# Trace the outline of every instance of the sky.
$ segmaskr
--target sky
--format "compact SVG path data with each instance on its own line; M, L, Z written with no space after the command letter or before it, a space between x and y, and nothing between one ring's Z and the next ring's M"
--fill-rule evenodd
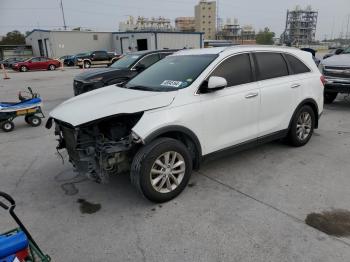
M348 28L350 38L350 25L347 20L350 16L350 0L334 0L330 1L318 0L218 0L219 16L225 22L227 18L237 18L240 25L252 25L257 31L267 26L278 36L284 31L286 13L287 9L293 9L297 5L304 7L310 5L319 12L316 35L316 39L321 40L325 38L338 37L342 31L344 36ZM137 16L154 17L162 16L173 20L179 16L194 16L194 6L199 0L88 0L62 0L64 9L67 26L71 28L78 27L88 28L99 31L118 31L119 22L126 20L129 15ZM13 30L18 30L22 32L29 31L35 28L46 29L56 29L63 28L63 21L60 6L60 0L0 0L0 35Z

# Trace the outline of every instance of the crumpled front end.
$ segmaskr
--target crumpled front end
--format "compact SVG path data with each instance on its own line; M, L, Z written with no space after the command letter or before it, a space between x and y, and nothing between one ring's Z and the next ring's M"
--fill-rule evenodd
M76 127L61 121L55 119L55 135L59 136L57 150L66 149L69 156L69 160L77 170L78 172L86 174L91 179L100 183L107 183L110 175L124 172L129 169L133 156L140 145L141 141L131 130L143 115L142 111L141 113L127 114L118 115L95 121Z

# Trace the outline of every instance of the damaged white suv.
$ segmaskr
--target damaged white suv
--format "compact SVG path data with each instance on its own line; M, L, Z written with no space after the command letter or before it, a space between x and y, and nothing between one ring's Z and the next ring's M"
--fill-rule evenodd
M107 182L109 176L130 170L131 181L142 194L151 201L160 202L168 201L176 196L184 189L190 178L192 169L198 169L203 158L228 149L237 149L281 138L287 137L293 146L302 146L308 142L323 110L323 78L309 53L291 48L284 48L257 46L237 46L231 47L190 50L183 50L165 58L152 66L122 86L108 86L73 98L61 104L51 112L47 127L51 127L53 120L56 126L55 132L59 139L58 149L66 148L71 163L81 172L97 182Z

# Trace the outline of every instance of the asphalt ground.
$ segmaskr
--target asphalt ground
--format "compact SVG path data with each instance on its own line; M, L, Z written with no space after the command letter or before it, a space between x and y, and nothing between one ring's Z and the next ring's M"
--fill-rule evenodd
M34 128L27 125L22 118L15 119L16 129L10 133L0 132L0 190L11 194L17 202L16 210L43 250L56 261L255 261L350 261L350 239L345 236L332 236L305 224L307 215L325 211L350 210L349 177L350 163L350 99L340 95L333 104L326 106L318 129L308 144L299 148L292 148L279 141L204 163L200 171L194 173L188 186L181 195L172 201L159 205L151 203L140 196L132 186L127 175L114 176L108 185L97 184L77 175L67 160L67 155L63 153L64 163L55 151L56 143L53 131L45 129L44 125ZM44 113L46 114L61 102L73 96L72 78L82 70L68 68L64 71L9 72L10 80L0 80L0 101L16 101L18 91L28 86L40 93L44 101ZM0 233L16 227L5 211L0 209Z

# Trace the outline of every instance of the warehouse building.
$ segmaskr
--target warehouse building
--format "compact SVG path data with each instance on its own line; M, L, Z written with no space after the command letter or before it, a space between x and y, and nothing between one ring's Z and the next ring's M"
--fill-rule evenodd
M102 32L80 31L54 31L35 29L26 37L26 44L32 46L34 56L60 57L61 56L80 53L85 52L96 50L112 50L112 37L110 32Z
M33 54L35 56L57 57L98 50L113 51L119 53L124 53L132 51L167 49L198 48L203 47L203 33L195 32L157 31L141 31L119 32L103 32L81 31L54 31L35 29L26 37L26 44L32 46Z
M118 53L126 53L131 51L154 50L165 49L202 48L203 46L203 33L195 32L182 32L166 31L162 32L158 31L139 31L137 32L117 32L113 33L113 46Z

